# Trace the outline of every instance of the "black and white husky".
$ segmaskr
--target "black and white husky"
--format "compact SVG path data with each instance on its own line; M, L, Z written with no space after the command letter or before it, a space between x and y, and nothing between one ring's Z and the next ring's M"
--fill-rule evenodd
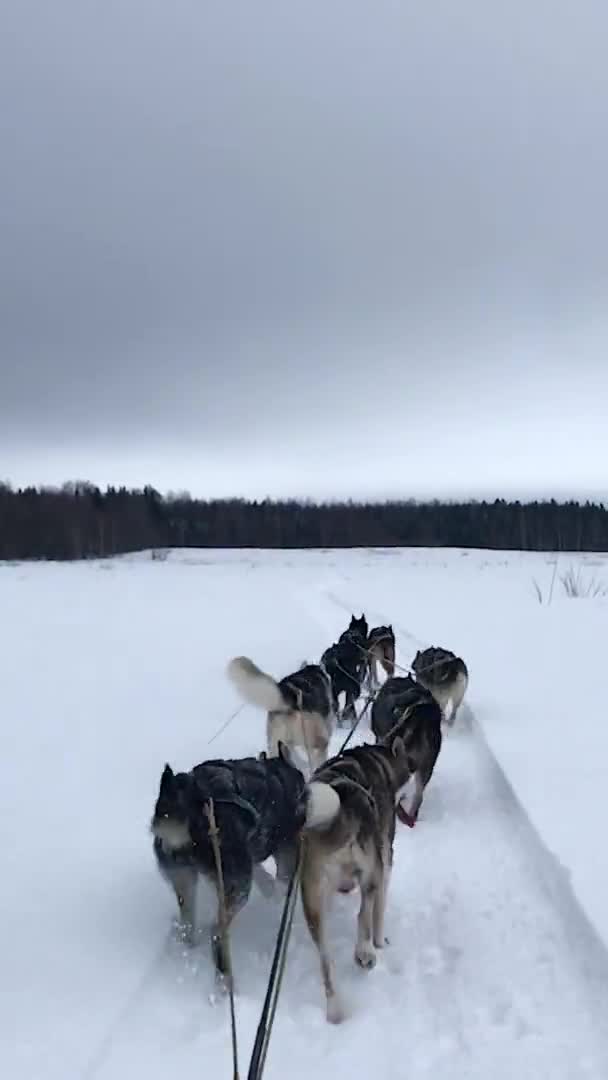
M367 645L368 625L365 615L358 617L352 615L348 629L342 633L338 641L325 650L320 661L330 677L334 709L338 724L354 726L356 719L355 705L361 694L362 686L367 668ZM344 710L340 713L338 702L340 694L344 694Z
M283 745L279 744L277 757L270 759L266 755L234 760L209 760L186 772L175 773L168 764L164 768L151 825L156 859L160 872L173 888L177 899L182 936L192 942L195 926L195 906L198 878L202 875L217 888L217 872L206 810L212 798L219 839L228 925L247 902L253 879L267 896L274 890L274 878L260 865L272 855L277 866L277 879L285 884L295 868L296 846L299 826L298 803L304 787L304 777L291 761ZM220 916L218 898L218 915L212 930L212 949L218 976L226 975L226 961L219 932Z
M249 658L240 656L231 660L227 668L228 677L244 701L267 710L267 747L270 756L276 756L279 742L284 742L292 753L304 750L309 774L326 760L331 736L335 727L335 717L330 679L323 665L305 664L297 671L278 681L255 665Z

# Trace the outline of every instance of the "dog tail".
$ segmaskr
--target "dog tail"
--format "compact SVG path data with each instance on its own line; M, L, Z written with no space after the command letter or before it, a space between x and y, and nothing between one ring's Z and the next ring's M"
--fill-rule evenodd
M320 781L313 781L308 784L303 796L303 828L312 830L327 828L335 819L340 811L341 804L339 795L331 785Z
M282 711L288 708L277 683L271 676L260 669L248 657L236 657L229 662L227 669L227 676L243 699L249 704L265 709L269 712Z

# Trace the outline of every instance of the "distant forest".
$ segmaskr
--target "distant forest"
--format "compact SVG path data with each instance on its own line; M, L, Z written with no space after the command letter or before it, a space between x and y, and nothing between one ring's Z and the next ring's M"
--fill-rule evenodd
M136 550L176 547L227 548L333 548L413 546L549 551L608 551L608 511L600 504L552 501L523 503L501 500L463 503L399 501L380 503L335 502L319 504L294 501L198 500L184 494L163 496L150 486L138 491L109 487L105 491L86 483L69 483L58 489L32 487L14 490L9 485L0 485L0 560L41 559L63 560L105 557Z

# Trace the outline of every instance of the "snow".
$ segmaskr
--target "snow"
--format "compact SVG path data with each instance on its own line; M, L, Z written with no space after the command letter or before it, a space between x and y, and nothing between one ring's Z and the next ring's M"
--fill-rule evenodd
M5 1074L13 1080L154 1080L169 1075L231 1076L228 1012L225 1002L209 1001L214 983L206 945L184 952L169 936L175 900L153 864L148 826L163 764L185 769L207 757L256 753L264 744L264 716L247 706L213 739L240 703L224 674L228 658L243 653L279 676L320 655L355 613L365 610L371 623L393 621L399 663L407 665L420 645L441 644L465 657L471 678L461 716L444 745L415 830L399 828L387 915L388 946L369 975L353 966L356 898L338 897L330 921L338 981L351 1014L337 1029L326 1024L317 959L299 907L264 1077L331 1077L339 1070L392 1078L466 1078L575 1080L608 1077L608 848L604 838L607 729L602 716L601 651L608 627L607 598L568 599L558 579L571 565L608 584L608 558L561 555L551 603L538 604L533 578L547 599L556 556L410 549L338 552L171 552L165 562L145 554L86 564L0 564L3 808L0 822L3 856L0 1037ZM233 930L233 957L238 980L237 1014L243 1074L259 1017L281 908L255 891ZM211 900L203 895L203 921Z

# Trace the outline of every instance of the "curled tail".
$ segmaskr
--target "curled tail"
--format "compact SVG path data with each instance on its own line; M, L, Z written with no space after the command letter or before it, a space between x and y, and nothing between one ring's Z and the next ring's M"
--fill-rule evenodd
M265 709L269 712L278 711L284 711L289 708L276 681L268 674L264 672L247 657L236 657L230 661L227 667L227 675L239 694L247 703Z
M335 819L340 811L341 805L339 795L331 785L320 781L313 781L305 788L300 805L301 811L301 827L305 829L323 829L328 827Z

